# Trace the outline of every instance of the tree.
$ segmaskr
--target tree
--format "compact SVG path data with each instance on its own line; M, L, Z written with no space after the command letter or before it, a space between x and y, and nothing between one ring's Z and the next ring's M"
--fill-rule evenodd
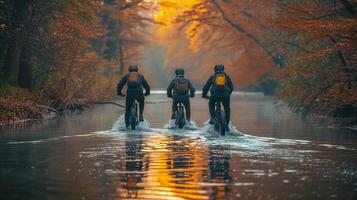
M357 58L356 49L357 47L355 29L357 22L353 4L349 1L324 1L320 0L311 2L303 1L296 2L292 1L285 1L281 8L280 14L274 22L274 25L282 31L285 38L298 46L296 50L288 53L289 59L289 63L280 73L280 82L282 83L278 93L279 97L285 101L293 108L297 111L305 115L310 113L339 116L352 116L356 114L357 96L356 77L357 67L355 62Z
M224 54L231 58L232 62L217 55L215 60L224 60L227 64L229 70L234 74L235 80L242 85L248 85L256 82L262 77L274 70L274 66L280 67L281 63L279 54L276 53L274 44L267 42L272 33L272 31L266 22L274 12L274 6L263 1L228 1L206 0L197 0L190 10L187 10L176 19L176 23L181 26L178 28L185 31L190 41L190 47L200 52L204 51L204 55L210 52L216 52L216 54ZM210 64L211 66L215 63Z

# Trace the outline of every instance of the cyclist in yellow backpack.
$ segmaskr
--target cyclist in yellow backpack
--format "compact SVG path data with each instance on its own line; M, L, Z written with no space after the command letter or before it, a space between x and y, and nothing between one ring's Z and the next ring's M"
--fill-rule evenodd
M180 102L185 106L186 114L186 119L188 123L190 123L191 113L190 106L190 102L189 97L194 97L195 93L195 89L189 80L184 77L184 69L180 67L178 67L175 71L176 76L171 82L167 89L167 95L169 98L173 98L172 111L172 115L171 119L175 119L175 112L177 104Z
M215 73L209 78L203 88L202 93L202 97L204 98L208 98L207 94L210 90L211 96L209 100L210 124L214 124L215 111L214 112L216 100L217 101L221 101L223 105L225 113L225 116L227 128L228 131L228 125L230 121L230 98L231 94L233 91L233 84L230 78L224 71L224 65L222 64L217 64L214 68Z
M128 69L129 73L122 78L118 84L117 89L117 94L121 96L125 96L122 94L122 90L125 84L127 85L126 103L125 118L125 124L128 129L129 125L129 120L130 108L135 101L136 99L139 103L139 121L142 122L144 118L143 119L144 103L145 99L144 95L146 96L150 95L150 87L147 82L143 75L141 75L138 71L138 66L134 64L131 64ZM143 92L143 87L145 90L145 95Z

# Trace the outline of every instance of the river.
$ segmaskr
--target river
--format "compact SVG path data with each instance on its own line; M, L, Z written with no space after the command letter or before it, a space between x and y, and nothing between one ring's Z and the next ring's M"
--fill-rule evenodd
M231 101L232 119L231 132L223 137L209 130L209 126L205 123L208 119L207 101L196 96L192 101L192 118L195 124L183 130L167 129L171 103L163 94L157 93L148 97L144 116L148 123L143 124L140 131L123 131L122 109L114 105L103 105L80 112L64 114L54 119L21 124L11 127L3 127L0 131L0 199L166 199L357 199L357 132L351 130L329 129L316 127L304 121L284 107L279 110L275 107L273 98L257 93L238 93L233 96Z

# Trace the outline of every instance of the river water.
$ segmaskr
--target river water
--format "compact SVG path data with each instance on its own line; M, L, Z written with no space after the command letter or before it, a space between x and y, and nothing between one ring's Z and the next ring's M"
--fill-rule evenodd
M146 99L145 117L148 122L142 124L140 131L127 131L123 130L122 109L114 105L104 105L81 112L65 114L52 120L22 124L9 128L2 128L0 134L0 199L169 199L357 199L357 133L353 131L318 128L304 121L284 108L280 108L279 112L273 104L273 99L256 93L238 93L233 96L231 104L232 114L231 132L224 137L212 132L210 127L204 123L208 120L207 101L197 97L192 100L192 113L195 124L183 130L168 129L170 114L170 100L162 94L154 94Z

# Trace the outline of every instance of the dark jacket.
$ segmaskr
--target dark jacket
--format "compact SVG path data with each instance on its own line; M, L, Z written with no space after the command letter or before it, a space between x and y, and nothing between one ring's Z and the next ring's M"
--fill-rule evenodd
M186 94L180 94L176 92L176 81L177 83L176 79L180 77L175 77L177 78L173 79L167 89L167 96L170 97L178 97L180 98L189 97L189 94L192 98L193 97L195 93L195 89L191 83L188 79L186 79L188 82L188 90Z
M127 93L127 95L138 95L143 94L143 87L145 90L145 95L149 95L150 93L150 87L147 82L143 75L139 74L139 86L137 87L132 87L128 86ZM128 75L125 75L120 81L118 84L117 89L117 93L118 95L122 94L122 90L125 84L127 83L128 79Z
M202 91L202 95L203 97L207 96L208 91L210 91L212 97L220 97L225 98L230 97L230 96L233 91L233 84L230 78L226 73L222 72L217 72L219 73L216 73L209 78L204 86ZM225 74L227 80L226 81L226 86L225 90L221 91L222 90L216 90L216 88L214 86L215 76L218 74Z

